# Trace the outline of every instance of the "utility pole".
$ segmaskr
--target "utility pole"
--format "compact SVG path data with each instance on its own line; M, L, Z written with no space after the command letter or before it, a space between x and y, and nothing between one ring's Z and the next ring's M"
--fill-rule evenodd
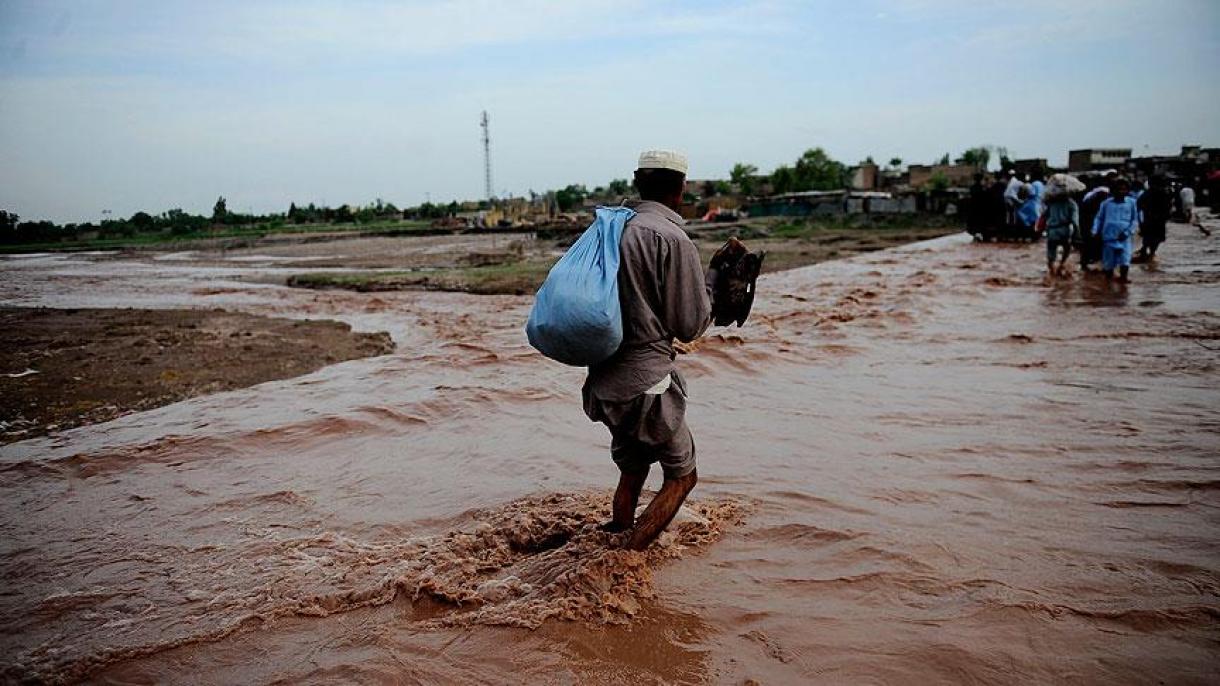
M485 174L485 193L488 201L493 200L493 190L490 151L489 118L488 113L484 110L481 117L481 125L483 132L482 139L484 150Z

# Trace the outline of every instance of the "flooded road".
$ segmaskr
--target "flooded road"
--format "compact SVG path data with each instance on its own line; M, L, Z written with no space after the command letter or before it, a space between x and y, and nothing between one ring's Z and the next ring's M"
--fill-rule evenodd
M281 268L252 259L225 265L58 255L3 258L0 304L72 307L221 307L255 314L344 320L360 331L389 331L399 346L394 354L336 364L305 376L193 399L93 426L0 447L0 636L6 677L132 683L520 683L759 682L1216 683L1220 647L1220 241L1172 224L1156 268L1134 267L1128 288L1080 277L1044 284L1042 245L979 245L957 236L762 277L754 314L745 328L717 328L679 362L691 383L689 420L699 445L699 481L689 513L647 554L618 551L594 525L606 517L615 474L606 430L585 420L578 398L584 371L551 363L529 349L522 331L531 298L416 292L366 294L293 290L266 283Z

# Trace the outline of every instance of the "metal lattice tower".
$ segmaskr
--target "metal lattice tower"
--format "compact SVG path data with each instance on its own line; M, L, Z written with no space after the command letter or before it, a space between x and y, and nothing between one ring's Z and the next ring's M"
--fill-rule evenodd
M490 151L489 117L487 112L483 110L481 118L481 125L483 132L482 139L484 150L485 174L485 194L488 201L493 199L493 190Z

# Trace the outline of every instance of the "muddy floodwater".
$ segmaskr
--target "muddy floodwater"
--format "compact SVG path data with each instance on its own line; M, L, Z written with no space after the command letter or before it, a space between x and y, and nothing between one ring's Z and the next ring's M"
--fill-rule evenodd
M528 348L522 330L531 298L430 292L376 293L295 290L278 286L275 259L191 260L51 255L0 258L0 304L9 306L215 308L292 318L337 318L359 331L389 331L395 353L331 365L308 375L195 398L105 423L0 446L0 651L5 679L123 683L972 683L1218 683L1220 665L1220 240L1173 224L1158 266L1136 266L1126 289L1081 276L1043 283L1043 245L979 245L960 235L762 277L754 314L744 328L715 328L680 364L689 380L700 479L687 512L648 553L623 552L598 530L616 477L605 429L584 419L578 398L583 371L547 361Z

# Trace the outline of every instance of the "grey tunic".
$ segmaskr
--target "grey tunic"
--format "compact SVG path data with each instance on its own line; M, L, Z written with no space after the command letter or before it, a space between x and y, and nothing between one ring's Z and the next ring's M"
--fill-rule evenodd
M611 358L589 369L585 390L600 399L617 402L629 400L656 384L673 371L673 339L687 342L698 338L711 322L711 285L702 268L697 249L681 227L686 223L677 213L662 204L651 201L629 201L624 204L638 213L625 226L621 240L618 283L623 322L623 342Z
M668 479L685 476L695 469L695 445L685 421L686 382L674 369L673 339L689 341L699 337L710 323L710 296L714 273L704 274L696 248L682 229L683 219L664 205L649 200L626 203L638 213L626 224L620 244L619 293L623 319L624 337L620 348L609 360L590 368L583 391L584 409L591 420L605 423L612 433L611 453L616 464L624 471L641 471L659 461ZM644 393L670 374L672 381L668 389L658 395Z

